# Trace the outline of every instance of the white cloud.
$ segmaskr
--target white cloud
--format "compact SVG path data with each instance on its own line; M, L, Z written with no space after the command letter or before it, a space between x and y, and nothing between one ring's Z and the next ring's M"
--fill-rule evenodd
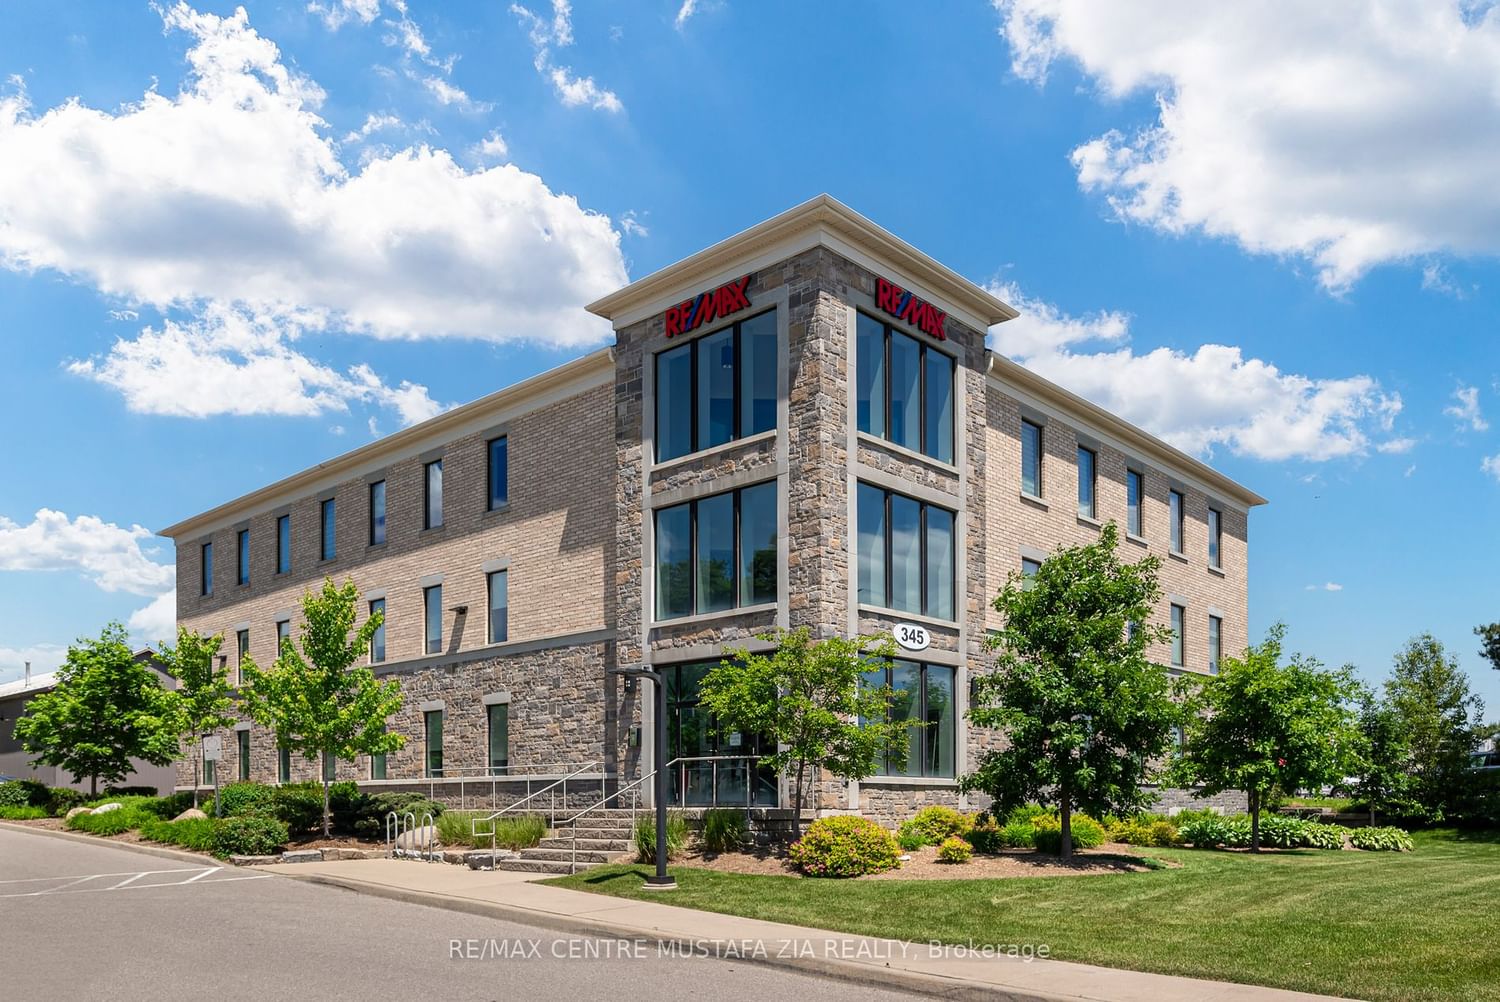
M492 103L475 101L468 93L441 77L432 75L420 76L411 73L412 79L418 79L424 88L440 103L446 106L454 106L463 111L470 112L484 112L493 109Z
M0 514L0 571L38 571L78 573L106 592L126 592L139 595L155 595L175 581L175 565L159 563L152 559L154 533L139 525L123 527L86 514L71 518L62 512L44 508L37 511L30 523L22 525Z
M66 657L67 648L63 645L43 643L23 648L0 647L0 684L25 678L25 664L30 661L33 680L40 675L54 671L61 666Z
M310 0L306 8L308 12L318 15L330 31L335 31L352 20L365 25L371 24L379 12L379 0L331 0L325 3L318 0Z
M640 221L635 210L629 210L622 215L619 220L620 228L624 234L643 238L649 236L649 229Z
M1128 344L1128 317L1112 311L1076 319L1050 304L1033 300L1012 285L993 290L1021 311L1022 316L992 329L992 346L1044 376L1114 412L1188 452L1203 455L1223 446L1235 453L1265 460L1321 460L1363 454L1372 448L1398 452L1410 447L1406 440L1385 438L1403 405L1398 394L1386 392L1368 375L1321 379L1282 371L1265 360L1244 357L1239 347L1205 343L1190 354L1163 347L1138 355ZM1078 350L1089 342L1103 342L1104 351Z
M695 13L697 6L697 0L683 0L675 17L675 26L680 32L687 22Z
M1451 279L1446 269L1440 264L1436 262L1429 262L1422 267L1421 286L1423 290L1436 292L1452 296L1457 299L1465 299L1470 291Z
M1133 134L1124 125L1079 145L1071 154L1080 187L1103 194L1118 217L1174 233L1196 230L1234 240L1249 251L1304 257L1315 263L1325 288L1343 290L1374 265L1434 254L1500 254L1500 186L1494 183L1494 164L1500 160L1500 17L1495 7L1427 0L1268 1L1255 4L1207 4L1189 0L1100 4L1082 0L994 0L1017 75L1043 84L1053 62L1069 58L1111 101L1154 92L1158 111L1154 122Z
M1378 442L1375 446L1377 452L1384 454L1403 454L1410 451L1416 444L1416 439L1408 437L1399 437Z
M139 314L136 310L109 310L108 314L111 320L119 322L133 322L139 319Z
M132 613L125 624L139 643L155 647L164 641L176 643L176 593L174 589L162 593L148 605Z
M1405 470L1403 474L1404 478L1411 478L1417 470L1417 464L1410 464Z
M509 9L526 31L534 49L534 65L537 71L552 83L564 105L571 107L586 105L595 109L616 112L623 110L623 105L615 93L598 85L591 76L578 76L568 67L554 63L552 55L554 47L561 48L572 44L571 8L568 0L553 0L553 16L550 22L518 3L512 3Z
M1308 591L1315 591L1338 592L1344 590L1341 584L1329 581L1321 585L1313 584L1309 584L1304 588Z
M582 209L573 197L552 192L541 178L509 165L466 171L445 151L423 145L369 158L355 174L344 168L316 110L324 95L315 83L287 70L275 45L252 30L243 11L223 19L179 5L163 12L167 27L190 34L190 76L176 97L147 90L140 101L112 112L91 109L74 99L36 115L22 93L0 99L0 264L21 271L55 270L127 301L192 310L200 320L182 329L214 327L206 307L294 319L302 328L343 330L383 338L465 337L495 341L524 340L564 347L598 344L609 335L608 324L583 312L581 305L627 281L617 233L606 216Z
M344 137L343 142L350 143L362 141L375 132L390 129L401 128L404 124L400 118L392 114L381 114L369 113L363 125L359 129L348 132Z
M1495 455L1486 457L1481 460L1480 468L1481 472L1488 474L1500 482L1500 452Z
M508 144L498 130L493 130L480 142L471 147L470 154L476 159L494 161L500 161L507 157L509 153ZM621 227L624 232L629 232L628 223L622 219Z
M1479 433L1488 430L1489 424L1482 414L1478 397L1479 391L1477 386L1460 386L1453 393L1456 402L1443 409L1444 414L1455 419L1461 430L1471 430Z

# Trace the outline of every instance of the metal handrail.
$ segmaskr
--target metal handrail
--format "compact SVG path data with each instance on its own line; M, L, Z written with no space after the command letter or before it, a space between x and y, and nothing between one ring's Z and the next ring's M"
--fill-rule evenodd
M441 784L459 784L459 809L467 806L468 787L489 788L491 807L495 807L498 797L497 792L500 784L526 782L529 795L532 783L572 769L580 763L574 762L562 762L532 766L510 767L445 768L441 775L429 775L409 780L399 779L394 782L415 784L428 783L428 799L437 799L436 787ZM587 764L573 775L587 771L588 766L597 765L597 761ZM601 773L601 789L604 777Z
M596 760L584 764L578 769L564 776L545 787L531 793L522 799L496 811L485 817L471 819L471 838L476 839L488 834L491 842L491 861L494 857L497 827L496 820L502 815L515 810L541 795L553 790L561 784L563 791L563 800L566 805L566 782L603 764ZM488 831L483 832L478 829L478 825L484 822L490 822L490 827ZM556 815L555 796L554 794L552 817Z

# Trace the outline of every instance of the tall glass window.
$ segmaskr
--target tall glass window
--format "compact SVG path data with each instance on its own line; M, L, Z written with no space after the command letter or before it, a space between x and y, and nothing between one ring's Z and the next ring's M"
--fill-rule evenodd
M495 510L505 506L508 502L508 437L502 436L488 442L488 510Z
M285 747L278 747L278 782L283 784L290 782L291 771L290 764L290 750Z
M488 637L491 644L507 642L508 638L508 570L499 570L488 574L487 579L488 601Z
M284 574L289 572L291 567L290 515L282 515L277 518L276 524L277 534L277 574Z
M386 482L382 480L370 484L369 491L369 539L370 545L383 545L386 541Z
M490 775L504 775L508 769L508 705L503 703L487 705L488 755L488 770Z
M857 486L856 505L858 572L858 596L861 603L951 620L955 618L955 513L862 482Z
M424 649L427 654L441 654L443 641L442 634L443 622L442 585L423 588L424 610Z
M212 542L202 544L200 551L200 595L210 597L213 593L213 559Z
M1096 518L1096 496L1097 476L1096 467L1097 459L1095 451L1079 445L1077 453L1078 493L1078 515L1091 519Z
M1171 657L1173 666L1182 667L1185 663L1185 608L1179 605L1172 604L1170 608L1171 622Z
M237 580L239 585L248 585L250 577L250 544L249 531L246 529L237 531Z
M443 775L443 740L444 710L433 710L424 712L425 738L425 776L440 779Z
M320 507L321 532L320 539L320 560L333 560L336 556L336 504L335 499L329 498L322 501Z
M1143 515L1143 475L1135 470L1127 470L1127 533L1139 537L1144 536Z
M1211 568L1221 568L1222 518L1221 514L1217 509L1209 508L1207 519L1208 541L1208 563Z
M1220 617L1210 615L1208 621L1209 673L1217 675L1219 671L1222 652L1222 621Z
M1184 552L1185 522L1185 500L1183 494L1172 489L1169 493L1169 512L1171 531L1170 543L1171 551L1179 554Z
M384 780L388 778L387 763L387 757L385 753L379 753L370 755L370 778L373 780Z
M954 424L953 403L955 362L951 356L865 314L858 314L856 329L856 414L859 430L949 464L954 459Z
M333 782L336 778L336 759L332 754L324 753L323 758L323 778L325 782Z
M370 643L370 660L372 664L381 663L386 660L386 625L385 620L386 600L382 598L369 601L369 612L372 617L378 613L382 616L380 624L372 633Z
M1043 434L1041 425L1022 419L1021 429L1022 466L1021 471L1021 492L1036 498L1042 497L1042 442Z
M776 428L777 341L775 312L771 310L658 354L655 359L655 436L657 461L664 461Z
M217 763L215 760L205 759L203 763L204 784L211 786L216 784L216 769Z
M439 459L426 464L424 468L424 528L429 529L443 526L443 461Z
M236 639L237 643L236 678L237 685L241 680L240 672L245 660L249 654L249 629L237 631Z
M240 781L248 781L250 777L250 730L239 730L237 734L238 772Z
M656 608L659 620L772 602L777 598L777 552L776 485L774 481L657 510L655 518Z
M281 620L276 622L277 648L277 656L280 657L284 646L290 642L291 634L290 620Z
M878 763L877 774L916 777L952 778L955 774L957 718L955 692L955 668L895 659L887 668L865 674L865 679L870 685L891 687L895 693L890 705L890 720L897 722L910 721L904 765L888 754Z

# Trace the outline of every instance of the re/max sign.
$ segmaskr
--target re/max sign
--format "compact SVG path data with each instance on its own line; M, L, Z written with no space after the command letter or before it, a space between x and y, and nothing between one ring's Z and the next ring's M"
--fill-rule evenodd
M752 276L746 275L666 310L664 317L665 323L665 336L671 337L691 332L705 324L743 310L751 306L746 290Z
M945 326L946 314L928 302L905 290L886 279L876 277L876 304L879 309L910 324L926 334L939 340L946 340Z

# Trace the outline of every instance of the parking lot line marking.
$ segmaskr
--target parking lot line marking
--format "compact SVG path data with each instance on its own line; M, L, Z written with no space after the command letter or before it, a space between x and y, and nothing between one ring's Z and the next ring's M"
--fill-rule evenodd
M110 872L91 874L78 879L88 879L113 876L118 877L130 876L139 874L144 875L179 872L190 872L197 867L177 867L169 869L153 871L128 871ZM0 885L7 884L69 879L77 875L56 875L52 876L0 880Z
M224 869L221 867L210 867L185 881L181 881L182 884L189 884L209 874Z
M107 889L110 890L118 889L128 885L146 875L144 872L138 873L123 880Z

